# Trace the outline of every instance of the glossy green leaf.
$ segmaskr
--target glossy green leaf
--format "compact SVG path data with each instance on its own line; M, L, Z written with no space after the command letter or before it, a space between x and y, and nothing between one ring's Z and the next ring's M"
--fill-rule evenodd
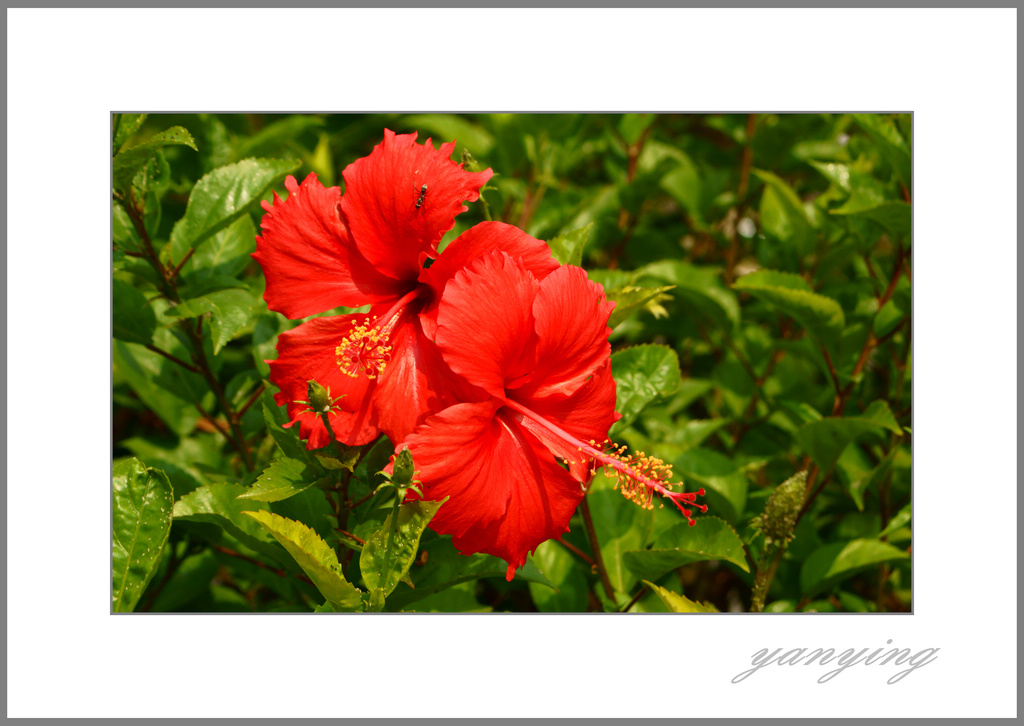
M422 143L427 138L423 132L432 132L438 144L455 140L460 147L469 149L474 156L481 157L490 152L494 144L494 137L481 125L473 123L462 117L449 114L421 114L408 117L405 121L411 129L416 129L421 131L418 141Z
M114 612L132 612L158 566L169 535L172 519L173 494L171 485L166 475L157 469L147 468L135 458L118 462L113 466L112 559L113 582L112 605Z
M802 202L790 186L775 174L764 170L752 169L752 173L764 182L766 186L761 200L760 213L762 227L781 241L792 244L793 248L801 255L809 254L814 249L815 231Z
M431 540L420 547L420 552L427 555L425 563L412 565L409 575L416 588L411 588L401 582L387 599L387 607L389 611L405 610L424 598L460 584L482 578L498 578L505 581L507 563L497 557L478 553L468 556L460 553L454 548L450 535ZM541 584L553 588L554 586L529 558L527 564L515 571L515 580Z
M912 516L912 508L911 504L907 504L895 515L881 532L878 538L886 537L891 535L900 529L906 526L911 522Z
M876 222L898 238L904 238L910 234L912 219L911 205L901 201L889 201L872 204L866 204L852 196L849 201L841 207L830 211L830 214L862 217Z
M542 612L583 612L587 609L589 585L583 569L589 567L556 540L549 540L539 545L533 555L533 560L551 581L558 584L556 589L536 583L529 583L530 594L537 609Z
M700 267L679 260L666 260L650 264L637 271L637 277L641 283L648 277L664 281L675 286L671 296L689 313L696 315L699 320L710 324L719 329L728 331L737 327L740 321L740 307L734 292L724 287L718 270L712 268Z
M625 499L618 490L613 489L613 480L599 470L588 490L587 497L597 539L600 544L602 557L612 586L620 593L629 594L637 581L635 574L625 565L624 558L625 553L645 548L652 533L654 521L654 512L643 508Z
M637 142L643 134L657 119L657 114L646 113L642 114L629 113L623 115L619 122L618 127L620 133L627 144L633 144Z
M560 263L581 266L583 250L593 231L594 225L591 223L579 228L559 235L548 242L552 255Z
M830 417L804 424L796 433L796 439L801 448L813 458L820 468L827 471L846 447L859 436L867 432L887 430L901 436L903 432L885 401L874 401L862 414L838 418Z
M114 130L113 147L115 152L119 150L124 143L139 129L146 118L148 114L142 113L135 114L131 113L116 114L114 125Z
M813 596L864 570L883 563L909 559L908 553L876 539L859 539L854 541L828 544L812 553L803 564L800 574L800 583L801 591L804 596Z
M676 168L663 176L660 181L660 186L689 213L690 220L697 229L704 229L706 225L703 217L702 206L703 185L698 168L687 155L681 153L675 156L677 164Z
M135 395L175 433L182 437L190 434L201 417L186 389L192 385L202 385L202 381L159 354L150 351L140 345L118 341L114 342L113 364L117 375L127 381Z
M677 525L658 537L651 549L626 552L624 556L624 564L641 579L655 580L678 567L700 561L723 560L733 563L746 572L750 570L744 555L743 543L736 531L726 522L716 517L703 516L696 519L696 524L691 527L685 522Z
M183 301L167 313L169 317L190 318L198 317L208 313L210 317L210 326L213 339L213 351L215 355L228 343L254 321L259 311L259 302L248 290L236 289L215 291L207 295Z
M205 243L198 248L183 268L182 275L189 280L201 278L231 278L241 272L252 260L251 255L256 249L256 231L250 215L243 215L230 225L216 233Z
M679 388L681 379L678 358L675 352L666 346L650 344L638 346L615 352L611 357L612 372L616 383L616 410L623 416L612 428L613 434L629 425L647 405L657 398L669 396Z
M444 502L413 501L404 503L399 507L397 522L393 527L393 511L385 520L383 525L368 538L360 553L360 569L367 587L371 592L380 590L385 598L392 592L398 583L408 572L416 556L423 531Z
M857 123L870 138L882 157L893 171L901 183L909 188L911 184L911 154L909 148L892 119L879 114L854 114Z
M295 495L311 487L314 483L309 476L308 468L305 462L299 460L285 458L274 461L264 470L255 483L244 492L238 496L239 499L266 502L274 502L283 500Z
M251 549L279 561L288 561L284 553L273 538L258 524L243 513L249 511L269 511L269 505L262 502L241 500L237 498L247 490L243 484L219 483L202 487L180 498L174 505L173 514L175 519L214 524L222 529Z
M307 456L306 443L299 438L298 426L294 426L286 429L282 426L288 423L286 407L277 405L274 399L273 386L266 383L261 403L264 421L270 434L286 457L293 459L306 460Z
M256 204L288 174L298 169L301 163L293 160L261 159L247 159L216 169L200 179L191 192L184 217L176 223L172 231L169 247L170 259L179 263L189 250L199 246L218 232L232 224Z
M335 552L316 532L303 524L266 511L249 511L244 513L265 528L289 553L335 610L355 612L363 610L362 592L346 580Z
M737 524L745 506L747 495L748 484L740 463L736 462L717 451L699 447L695 447L685 451L674 460L673 467L676 477L684 482L687 491L692 491L703 486L707 493L704 501L709 507L709 513L718 515L730 523Z
M740 277L733 285L734 289L748 292L778 310L792 317L825 344L831 347L837 344L845 326L845 319L842 308L835 300L799 287L793 276L769 270L760 270ZM784 280L789 280L789 285L779 284Z
M661 310L660 314L664 316L664 310L660 308L660 303L671 298L666 292L673 289L673 285L650 288L624 285L606 291L607 299L617 303L609 318L608 326L613 329L641 308L646 307L650 310L652 305L657 305L656 310Z
M144 345L151 343L156 326L156 317L144 294L132 285L115 277L113 281L113 337L123 340Z
M137 145L120 151L113 159L113 180L114 188L118 190L124 190L130 185L137 172L153 157L160 148L170 145L185 145L195 150L196 146L194 140L187 130L180 126L176 126L154 135Z
M715 613L720 612L711 603L701 603L690 600L684 596L657 585L652 582L645 580L644 584L654 591L670 611L676 613Z

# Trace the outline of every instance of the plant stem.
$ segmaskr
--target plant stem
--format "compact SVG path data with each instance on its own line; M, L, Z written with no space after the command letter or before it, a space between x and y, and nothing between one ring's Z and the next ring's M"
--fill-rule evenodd
M600 548L590 511L587 495L584 495L581 510L584 522L586 533L593 552L594 562L605 593L613 603L615 599L615 591L606 570Z
M783 549L777 545L767 545L760 560L755 577L752 597L751 612L763 612L768 589L776 571Z

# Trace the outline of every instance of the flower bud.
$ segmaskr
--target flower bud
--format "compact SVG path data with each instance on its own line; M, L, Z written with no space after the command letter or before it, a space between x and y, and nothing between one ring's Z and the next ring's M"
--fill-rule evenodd
M397 486L406 487L412 482L414 474L414 467L412 455L410 450L407 447L397 454L394 459L392 482Z
M307 390L308 401L313 411L319 414L327 413L330 409L332 402L330 396L329 391L314 380L309 380Z
M767 501L764 512L753 524L765 534L766 544L787 544L791 541L799 513L804 501L807 477L807 471L802 471L787 480L776 488Z

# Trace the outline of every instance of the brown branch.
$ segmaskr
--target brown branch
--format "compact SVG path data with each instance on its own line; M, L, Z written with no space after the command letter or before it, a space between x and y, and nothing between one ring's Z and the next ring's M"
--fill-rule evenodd
M649 589L645 584L620 611L624 613L629 611L641 598L649 592Z
M159 354L180 366L196 374L201 374L201 371L196 367L184 361L152 344L146 344L145 347L151 351Z
M336 528L333 529L340 534L354 541L361 546L366 546L366 541L355 535L341 528Z
M261 383L242 407L237 412L236 416L240 419L247 411L259 398L264 391L264 385Z
M562 539L554 540L580 558L590 566L593 567L595 563L594 559L574 545Z
M740 179L737 194L737 199L741 201L745 196L748 188L750 171L752 164L752 144L756 128L757 114L748 114L746 129L746 143L743 149L740 174Z

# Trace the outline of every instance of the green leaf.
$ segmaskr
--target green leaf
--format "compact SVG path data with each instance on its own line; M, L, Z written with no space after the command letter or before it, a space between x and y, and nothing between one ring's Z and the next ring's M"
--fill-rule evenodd
M211 239L200 247L196 251L183 268L182 275L186 280L220 278L231 278L241 272L251 261L251 254L256 248L255 236L256 231L250 215L243 215L229 226L213 235Z
M144 345L152 343L153 334L156 328L156 316L144 294L132 285L115 277L113 281L113 337L123 340Z
M806 597L815 595L864 570L883 563L905 560L910 557L907 553L879 540L869 539L859 539L848 542L840 542L827 545L813 552L803 564L800 574L801 593Z
M882 157L896 175L900 182L909 189L911 185L911 173L912 169L911 154L909 147L892 120L888 117L877 114L854 114L854 119L870 138Z
M901 201L889 201L873 204L867 203L855 196L851 196L850 200L840 208L832 210L828 213L835 215L856 216L872 220L880 225L899 239L904 238L910 234L912 219L911 205Z
M673 468L677 476L682 478L687 490L694 490L700 485L706 488L709 511L721 515L723 519L733 524L737 523L744 510L747 496L748 482L742 470L742 465L717 451L699 447L695 447L682 452L673 463Z
M264 470L255 483L238 496L239 499L266 502L274 502L283 500L295 495L313 486L314 482L306 480L307 466L305 462L299 460L286 458L274 461Z
M625 349L612 354L611 361L613 376L616 382L616 410L623 416L612 428L613 434L629 425L648 404L659 397L666 397L678 390L681 380L678 358L674 350L664 345L648 344Z
M203 296L184 301L167 312L168 317L185 318L193 318L209 313L214 355L218 354L223 347L254 321L258 313L259 302L248 290L236 289L229 289L213 292Z
M413 501L402 504L398 511L397 525L393 526L393 512L389 514L381 528L374 532L367 540L360 555L360 568L366 586L371 592L381 590L383 598L389 596L401 579L406 576L416 556L423 531L444 502Z
M176 126L159 133L137 145L119 152L113 159L113 179L114 189L123 190L127 189L135 175L156 153L160 148L170 145L184 145L196 150L195 142L187 130L180 126Z
M460 116L447 114L424 114L407 117L404 121L410 129L415 129L434 133L439 143L443 143L455 140L460 147L468 148L474 156L481 157L489 153L494 144L494 138L485 128L478 124L473 123ZM419 141L425 140L421 134Z
M626 552L638 550L645 547L652 533L654 524L654 511L645 509L625 499L619 491L612 488L614 480L599 471L592 481L587 494L587 500L606 570L614 589L620 593L629 594L638 579L626 566L623 559Z
M896 452L895 448L867 475L851 482L849 488L850 494L859 511L864 511L864 496L867 491L877 489L884 481L891 471Z
M637 142L643 134L657 119L657 114L645 113L647 114L631 114L623 114L618 124L619 132L627 144L633 144Z
M115 341L113 363L116 375L126 380L139 399L165 423L176 435L185 436L191 433L200 417L193 401L187 397L186 391L197 378L167 359L136 344Z
M781 312L789 315L829 347L837 345L845 326L845 319L842 308L835 300L798 287L796 276L769 270L760 270L741 277L732 284L734 289L748 292Z
M783 242L791 243L798 254L805 255L813 251L815 239L815 231L800 199L789 185L773 173L757 169L752 169L753 174L763 181L766 186L761 200L760 213L762 227Z
M592 222L583 227L561 234L548 242L552 255L560 263L581 266L582 252L594 229L594 225Z
M139 129L146 118L148 114L143 113L137 114L123 113L125 114L118 114L115 120L115 129L113 143L115 154L127 140L133 134Z
M298 437L298 429L294 427L287 429L283 428L284 424L288 423L286 407L276 405L271 384L266 384L261 404L265 423L270 434L286 457L293 459L306 460L307 454L306 444Z
M646 276L662 280L675 286L672 297L685 307L710 323L716 328L726 331L734 329L740 323L740 308L735 293L723 286L718 269L692 265L686 262L675 260L664 260L646 266L637 271L637 278L641 280Z
M797 442L805 452L810 455L821 469L827 471L849 444L860 435L872 431L888 430L898 435L902 435L902 431L885 401L879 400L872 403L862 414L838 418L830 417L804 424L796 433Z
M642 307L659 303L672 297L663 293L674 288L673 285L650 288L625 285L606 291L607 300L616 302L616 306L613 310L608 321L608 326L613 329Z
M695 602L682 595L673 592L646 580L645 579L644 584L654 591L670 611L676 613L715 613L720 612L712 604Z
M652 549L624 553L624 564L641 579L656 580L665 574L681 566L700 561L723 560L733 563L746 572L750 570L744 556L742 540L730 525L717 517L699 517L691 528L686 522L677 525L658 537Z
M893 517L879 535L879 538L889 536L910 523L912 516L912 505L908 503Z
M499 578L504 582L508 565L498 557L478 553L467 557L455 550L450 535L433 539L423 545L419 550L427 556L425 565L417 565L409 574L415 585L414 589L401 582L387 599L387 610L392 611L402 610L426 597L463 583L482 578ZM552 584L538 569L529 558L527 563L515 573L515 580L540 583L553 588Z
M301 163L297 160L247 159L236 163L221 167L207 174L198 181L191 192L184 217L176 223L172 231L169 246L170 259L181 262L189 249L197 248L205 241L232 224L244 214L288 174L298 169Z
M303 524L266 511L246 511L246 515L260 524L285 548L335 610L351 612L364 610L361 592L346 580L335 552L316 532Z
M263 502L238 500L238 496L246 491L245 485L229 483L219 483L202 487L180 498L174 505L173 514L175 519L214 524L234 537L247 547L284 563L289 561L274 539L261 526L243 514L248 511L268 511L269 505Z
M113 490L112 537L113 600L112 607L115 612L129 612L133 610L159 564L170 532L173 501L172 487L166 475L157 469L147 468L138 460L133 458L117 462L113 468L112 486Z
M584 612L587 608L589 586L579 559L556 540L547 540L537 547L533 555L534 561L551 580L557 584L557 589L535 583L529 583L529 590L534 603L540 612Z
M663 176L660 181L661 188L683 207L690 216L690 220L696 229L705 229L706 225L702 213L702 207L703 185L698 168L688 156L680 152L675 158L677 162L676 168Z

